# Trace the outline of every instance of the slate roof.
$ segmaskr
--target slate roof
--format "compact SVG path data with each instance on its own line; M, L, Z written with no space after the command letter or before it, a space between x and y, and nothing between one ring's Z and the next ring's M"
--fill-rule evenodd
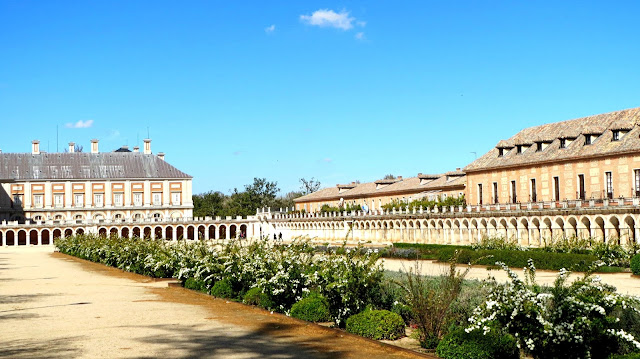
M640 152L640 108L634 108L625 110L532 127L524 129L507 140L501 140L497 146L464 168L466 172L535 164L543 162L554 162L625 153ZM506 144L526 145L533 144L518 154L516 149L504 150L504 155L500 158L498 147L506 148ZM620 141L612 141L612 130L630 130L625 134L620 136ZM576 139L565 148L560 148L560 138ZM536 142L551 142L544 150L537 152ZM598 134L597 138L592 138L591 145L585 145L585 135L592 135Z
M368 196L377 196L392 195L395 193L419 193L428 191L443 190L466 186L466 177L462 171L455 171L455 176L448 176L445 174L440 174L433 180L421 185L420 175L415 177L399 179L394 180L395 182L381 188L376 189L378 181L357 184L356 187L340 193L338 187L333 187L325 188L310 194L298 198L293 201L298 202L339 200L341 198L358 198Z
M79 180L102 179L183 179L192 177L152 154L118 152L94 153L75 153L42 153L38 154L24 153L0 153L0 181L21 180Z

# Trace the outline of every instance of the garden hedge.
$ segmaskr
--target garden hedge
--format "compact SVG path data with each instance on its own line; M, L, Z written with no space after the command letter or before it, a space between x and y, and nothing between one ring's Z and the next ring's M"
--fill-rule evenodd
M325 322L331 320L328 303L327 299L319 295L311 295L304 298L294 304L291 309L290 316L307 321L314 322Z
M474 331L470 333L466 333L463 328L458 328L443 337L436 348L436 352L438 356L444 359L520 359L520 353L515 340L510 334L503 334L492 330L485 335L479 331Z
M640 254L637 254L632 257L630 262L630 266L632 273L636 275L640 275Z
M399 314L391 312L387 310L366 310L348 318L346 322L346 331L355 334L375 340L385 339L394 340L398 339L405 335L405 324L402 318Z

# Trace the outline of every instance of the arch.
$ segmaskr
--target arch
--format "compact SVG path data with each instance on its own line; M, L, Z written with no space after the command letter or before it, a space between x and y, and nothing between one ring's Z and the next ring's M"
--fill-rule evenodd
M64 235L66 237L70 237L74 235L74 233L72 229L71 228L67 228L66 230L65 228Z
M154 229L154 238L157 239L164 239L163 230L162 226L155 226Z
M141 238L141 228L136 226L137 227L133 227L132 232L132 236L137 238Z
M226 234L226 225L220 225L219 228L219 234L218 238L221 239L227 239Z
M105 218L105 214L101 212L94 214L93 217L94 220L104 220Z
M150 239L152 234L152 228L149 226L145 226L143 229L143 238L146 239Z
M62 234L62 233L61 229L54 229L53 232L53 241L55 241L55 239L61 238ZM51 244L53 244L52 242Z
M191 240L195 240L196 239L196 235L195 226L191 225L188 225L187 228L187 239Z
M199 240L203 240L207 237L205 236L206 232L206 228L204 225L200 225L198 226L197 235L198 233L197 238Z
M6 232L6 244L7 246L14 245L16 244L15 233L13 230L10 230Z
M121 232L121 236L124 238L130 238L130 231L129 227L122 227Z
M102 237L106 237L107 235L107 228L103 227L100 227L98 231L98 235Z
M237 236L237 225L235 224L231 224L229 227L230 235L229 233L229 238L232 239L236 238ZM307 223L307 230L309 229L310 225L311 224Z
M77 228L75 232L77 236L78 235L83 235L84 233L84 229L82 228Z
M593 237L594 237L600 240L605 241L605 221L601 216L597 216L594 220L594 227L592 233Z
M247 225L245 224L241 224L243 225L240 225L240 238L246 239L247 237Z
M165 229L165 236L167 240L172 240L175 238L174 235L174 227L172 226L167 226Z
M587 239L587 237L591 243L592 234L591 221L589 217L585 216L580 219L580 229L578 232L578 237L580 238Z
M210 225L208 228L209 235L209 239L214 239L217 237L215 236L216 230L216 226L214 225Z
M180 225L176 227L176 237L179 241L180 240L184 239L184 227L181 225Z
M31 245L38 245L38 231L34 229L33 229L29 231L29 239L28 243Z
M570 238L576 238L577 236L577 220L574 216L570 216L567 220L565 224L565 237Z
M625 228L625 232L622 236L625 240L627 245L637 244L637 240L635 224L635 220L632 216L628 216L624 218Z
M607 242L612 241L616 244L620 245L621 244L620 233L620 221L618 217L616 216L611 216L609 219L610 226L609 231L608 231L606 240Z
M109 230L109 236L112 237L118 237L118 228L116 227L111 227Z

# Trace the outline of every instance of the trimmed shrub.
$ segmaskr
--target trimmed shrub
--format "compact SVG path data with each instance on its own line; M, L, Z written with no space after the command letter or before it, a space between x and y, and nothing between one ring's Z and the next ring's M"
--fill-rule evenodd
M640 254L637 254L633 256L630 262L630 266L632 273L636 275L640 275Z
M229 280L226 278L215 283L211 289L211 295L220 298L226 298L231 299L235 297L235 293L234 292L231 284Z
M458 328L443 337L436 349L437 355L444 359L516 359L520 358L520 353L515 340L510 334L503 334L495 331L491 331L485 335L477 330L467 334L462 328Z
M377 340L384 339L395 340L405 335L405 323L400 315L386 310L365 310L365 311L354 315L348 318L346 322L346 331L355 334L372 339Z
M608 358L611 359L640 359L640 353L629 353L631 354L619 355L612 355Z
M329 309L329 305L327 299L321 295L315 294L304 298L294 304L291 309L291 315L292 317L312 322L323 322L331 320Z
M242 301L246 304L253 305L263 308L267 309L272 308L274 304L270 297L266 294L258 287L255 287L248 290L245 294Z
M205 282L201 280L194 278L190 277L189 279L188 277L184 283L185 288L199 291L203 292L208 293L208 289Z

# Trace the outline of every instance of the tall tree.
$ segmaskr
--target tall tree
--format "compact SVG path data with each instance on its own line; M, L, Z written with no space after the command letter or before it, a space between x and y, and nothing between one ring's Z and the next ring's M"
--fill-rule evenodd
M320 189L321 183L313 177L312 178L308 180L304 178L300 178L301 185L301 189L302 195L306 195L317 191Z

